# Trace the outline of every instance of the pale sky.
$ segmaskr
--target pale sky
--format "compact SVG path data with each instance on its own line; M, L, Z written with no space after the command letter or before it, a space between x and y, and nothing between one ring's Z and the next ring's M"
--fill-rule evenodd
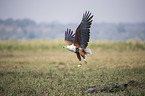
M91 12L94 16L93 20L97 23L105 22L112 23L116 23L123 22L121 23L127 22L132 23L141 22L145 22L145 0L0 0L0 19L5 19L3 20L10 18L17 19L21 19L28 18L34 20L38 23L44 22L49 23L55 21L63 23L79 23L81 20L83 13L87 10L91 11Z

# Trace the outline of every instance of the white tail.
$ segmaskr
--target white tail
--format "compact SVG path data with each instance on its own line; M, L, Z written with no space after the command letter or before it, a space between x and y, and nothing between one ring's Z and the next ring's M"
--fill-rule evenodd
M91 49L84 49L85 53L86 51L85 55L91 55L92 53Z

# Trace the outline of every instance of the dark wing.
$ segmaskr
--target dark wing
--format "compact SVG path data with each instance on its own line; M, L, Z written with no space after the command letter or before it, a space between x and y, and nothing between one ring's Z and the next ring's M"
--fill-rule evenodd
M84 15L83 13L83 17L82 20L80 24L76 30L75 35L74 43L78 48L78 46L84 48L84 50L87 46L89 41L90 33L90 29L93 19L92 21L93 15L90 15L92 14L88 11L89 12L86 11Z
M71 32L71 29L66 28L68 29L65 31L65 39L66 43L70 44L69 45L73 44L74 40L74 37L75 33L74 35L72 30Z

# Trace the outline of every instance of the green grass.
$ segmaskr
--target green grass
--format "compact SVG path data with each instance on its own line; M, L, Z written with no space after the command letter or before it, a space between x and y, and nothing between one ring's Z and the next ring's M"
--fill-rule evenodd
M11 96L9 95L17 96L30 96L28 95L43 96L71 96L78 96L82 95L91 96L95 94L93 93L85 94L85 91L89 88L93 86L100 86L105 84L116 83L126 83L131 80L137 81L145 87L145 78L144 80L145 74L145 43L143 42L132 41L124 42L104 42L100 41L96 42L94 41L90 42L88 47L92 49L93 54L86 57L89 64L85 65L82 59L83 66L77 69L78 61L76 55L62 48L62 46L67 45L61 40L31 40L29 41L0 41L0 96ZM133 96L131 95L138 96L145 95L145 89L138 87L128 87L126 90L113 93L101 92L97 93L97 95L101 95L108 96L108 95Z

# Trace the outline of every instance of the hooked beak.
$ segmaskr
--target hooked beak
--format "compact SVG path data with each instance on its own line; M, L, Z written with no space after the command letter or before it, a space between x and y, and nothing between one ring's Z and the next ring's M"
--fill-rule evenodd
M66 48L66 46L62 47L65 48Z

